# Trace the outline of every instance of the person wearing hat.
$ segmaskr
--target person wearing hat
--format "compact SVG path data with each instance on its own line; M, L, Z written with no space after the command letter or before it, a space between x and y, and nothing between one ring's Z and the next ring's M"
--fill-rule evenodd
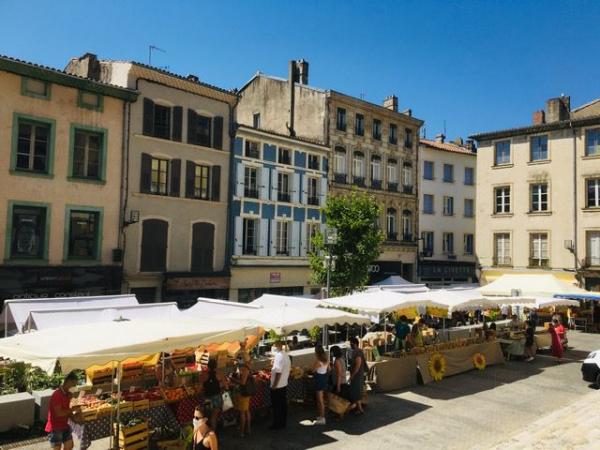
M270 429L275 430L284 429L286 426L287 412L287 387L291 366L291 362L290 358L283 348L284 342L280 340L274 343L275 352L275 356L271 372L271 400L273 411L273 421Z

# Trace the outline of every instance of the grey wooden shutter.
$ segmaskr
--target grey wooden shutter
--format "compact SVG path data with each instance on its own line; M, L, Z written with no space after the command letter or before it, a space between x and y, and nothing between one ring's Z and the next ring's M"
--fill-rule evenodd
M213 120L213 148L218 149L222 149L223 139L223 117L219 116L215 116Z
M175 106L173 109L173 123L172 136L172 140L182 142L182 122L183 108L180 106Z
M185 195L188 198L194 198L194 188L195 170L196 164L191 161L186 161Z
M140 192L145 193L151 193L151 182L152 162L152 158L150 154L142 153L140 180Z
M151 136L153 135L154 115L154 102L148 98L143 98L143 134Z
M192 109L188 109L188 128L187 139L188 143L192 144L196 144L196 127L197 125L196 114Z
M171 183L169 195L175 197L179 197L180 193L180 188L181 166L181 159L174 159L170 161L171 168L170 166L171 172Z
M216 201L220 201L220 176L221 166L213 166L211 172L211 200Z

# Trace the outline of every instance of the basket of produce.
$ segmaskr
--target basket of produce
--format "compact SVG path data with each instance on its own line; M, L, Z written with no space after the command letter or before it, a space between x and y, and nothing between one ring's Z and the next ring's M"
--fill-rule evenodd
M141 450L149 448L149 435L148 422L143 419L131 419L129 422L121 423L118 429L118 438L119 448L123 450ZM117 425L114 424L115 435L117 432Z

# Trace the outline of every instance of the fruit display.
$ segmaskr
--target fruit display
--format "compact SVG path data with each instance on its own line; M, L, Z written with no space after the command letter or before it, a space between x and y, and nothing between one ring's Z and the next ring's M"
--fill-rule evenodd
M181 387L176 388L166 388L162 390L164 398L167 403L172 403L180 401L188 397L188 395L185 389Z

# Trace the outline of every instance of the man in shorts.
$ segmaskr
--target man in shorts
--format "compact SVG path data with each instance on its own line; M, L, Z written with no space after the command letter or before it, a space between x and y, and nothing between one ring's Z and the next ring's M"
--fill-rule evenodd
M65 378L62 385L52 394L49 403L47 423L45 429L49 436L50 444L53 450L71 450L73 447L73 442L71 429L68 423L69 418L75 417L76 411L70 407L70 402L71 398L70 389L74 388L77 384L77 377L74 372L70 372Z

